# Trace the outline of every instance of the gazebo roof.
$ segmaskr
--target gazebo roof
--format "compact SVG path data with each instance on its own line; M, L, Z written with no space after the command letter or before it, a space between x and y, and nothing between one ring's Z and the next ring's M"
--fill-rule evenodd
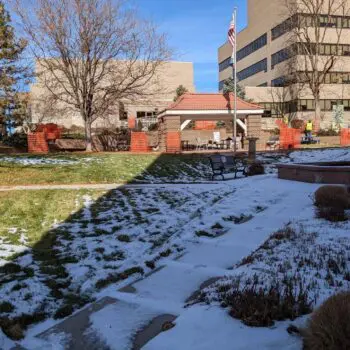
M180 111L197 110L195 111L225 110L230 111L234 110L234 94L232 93L227 94L217 93L186 93L177 99L178 100L169 106L166 110L169 111ZM243 100L237 97L237 110L262 110L263 107Z

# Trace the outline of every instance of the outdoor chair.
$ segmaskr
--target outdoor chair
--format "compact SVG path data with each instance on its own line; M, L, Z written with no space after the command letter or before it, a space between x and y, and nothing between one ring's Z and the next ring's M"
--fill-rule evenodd
M278 149L280 145L280 141L279 136L275 135L273 137L272 135L266 143L266 148L269 148L270 150L274 150Z
M208 142L206 141L201 140L200 138L196 138L196 149L197 151L203 149L208 149Z

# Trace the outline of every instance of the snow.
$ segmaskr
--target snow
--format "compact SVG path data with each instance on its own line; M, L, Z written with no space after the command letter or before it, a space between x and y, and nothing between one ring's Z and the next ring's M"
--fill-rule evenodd
M289 336L285 329L289 325L283 322L273 329L258 328L254 329L244 326L238 321L234 320L228 316L227 312L217 307L212 307L194 306L188 310L176 320L176 326L167 332L161 334L149 342L143 349L146 350L208 350L218 349L223 350L251 350L255 349L264 350L301 350L301 345L300 340Z
M152 319L156 317L159 313L153 309L139 306L141 305L126 303L119 301L116 303L108 306L92 315L90 318L92 324L90 328L87 332L87 334L99 335L101 340L111 349L118 348L118 350L128 350L132 348L132 341L138 330L142 329L150 323Z
M75 165L81 163L89 162L94 161L98 161L98 158L92 158L87 157L72 159L53 158L36 156L34 157L14 157L0 156L0 162L17 164L25 166L44 165Z
M241 274L248 276L258 272L268 285L272 271L275 275L280 261L295 259L301 251L304 255L314 254L312 248L321 249L328 248L331 257L340 257L350 241L350 223L332 224L314 217L314 210L311 196L320 185L280 180L272 173L266 175L210 184L141 186L114 190L95 202L88 196L84 197L84 209L75 214L70 221L54 224L60 243L54 247L60 258L73 257L77 260L63 264L71 280L69 292L84 293L93 298L105 296L116 297L118 301L91 315L91 324L86 333L95 334L112 349L129 349L133 336L160 313L168 313L177 315L174 328L157 336L143 348L148 350L207 349L272 349L300 350L300 339L288 335L286 328L290 321L279 322L272 328L252 329L228 316L227 310L220 308L215 301L215 289L208 287L211 305L197 305L183 308L189 297L210 279L226 276L219 284ZM32 300L24 300L24 291L11 291L16 281L3 284L0 288L1 300L13 302L17 308L12 315L17 315L21 312L33 312L44 304L51 315L61 304L62 300L49 298L50 289L42 282L51 276L40 273L38 264L29 252L15 261L22 267L32 267L36 275L23 280L28 286L25 292L34 295ZM312 244L305 244L301 236L294 242L282 242L272 255L264 254L249 265L238 266L242 259L256 250L275 232L288 225L313 237ZM293 152L288 156L268 155L260 158L265 162L300 162L342 160L350 162L350 151L343 149ZM102 290L95 287L97 281L135 266L142 267L145 273L155 273L134 283L134 294L117 291L122 287L139 279L143 275L135 274ZM326 270L323 265L317 291L318 303L342 287L323 283ZM36 348L34 337L38 330L36 326L30 329L21 344L30 350ZM0 247L5 249L4 258L10 255L7 251L12 248L5 242L0 242ZM152 260L160 270L155 272L144 264ZM302 275L312 276L316 271L306 266ZM19 249L25 249L25 230ZM129 236L130 242L120 241L120 235ZM63 335L53 343L61 344L64 339ZM296 265L291 264L290 272L294 274ZM207 233L209 237L197 234L201 231ZM341 274L334 279L341 280Z

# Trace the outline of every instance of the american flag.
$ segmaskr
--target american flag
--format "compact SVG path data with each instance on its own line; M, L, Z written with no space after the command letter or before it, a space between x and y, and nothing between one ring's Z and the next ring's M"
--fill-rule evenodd
M233 50L232 57L233 61L235 57L236 39L236 35L235 22L235 17L234 15L230 24L228 32L228 40L232 46Z

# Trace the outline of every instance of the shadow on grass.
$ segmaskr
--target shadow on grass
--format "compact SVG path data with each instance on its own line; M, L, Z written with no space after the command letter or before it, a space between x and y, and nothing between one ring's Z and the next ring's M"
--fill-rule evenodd
M130 211L125 207L125 203L118 197L129 196L127 187L121 187L106 193L89 205L72 214L59 224L46 232L39 241L34 244L29 251L12 257L10 261L0 268L1 301L0 306L0 325L4 333L9 337L16 340L23 338L26 330L30 325L41 322L48 318L60 319L68 316L76 310L93 301L95 293L111 284L116 284L131 278L139 277L155 268L155 262L171 254L170 250L164 248L165 241L155 244L157 255L152 261L141 261L136 264L123 266L124 252L119 250L104 252L104 240L114 240L121 245L129 245L130 239L127 235L117 233L125 223L132 221L134 225L147 224L147 215L151 215L154 209L150 208L147 214L138 212L137 205ZM149 166L127 183L133 183L151 179L151 182L171 182L208 181L209 162L204 155L159 155ZM114 267L101 272L101 278L95 281L93 286L86 292L81 285L91 278L89 268L78 264L81 260L96 266L101 259L107 265L111 263ZM116 205L121 207L121 216L108 217L99 217L99 213L105 213ZM140 190L136 189L139 201L147 201L147 196ZM71 269L75 267L79 269L72 274ZM108 224L108 229L103 229L103 224ZM87 240L93 239L95 246ZM75 277L80 274L80 280Z

